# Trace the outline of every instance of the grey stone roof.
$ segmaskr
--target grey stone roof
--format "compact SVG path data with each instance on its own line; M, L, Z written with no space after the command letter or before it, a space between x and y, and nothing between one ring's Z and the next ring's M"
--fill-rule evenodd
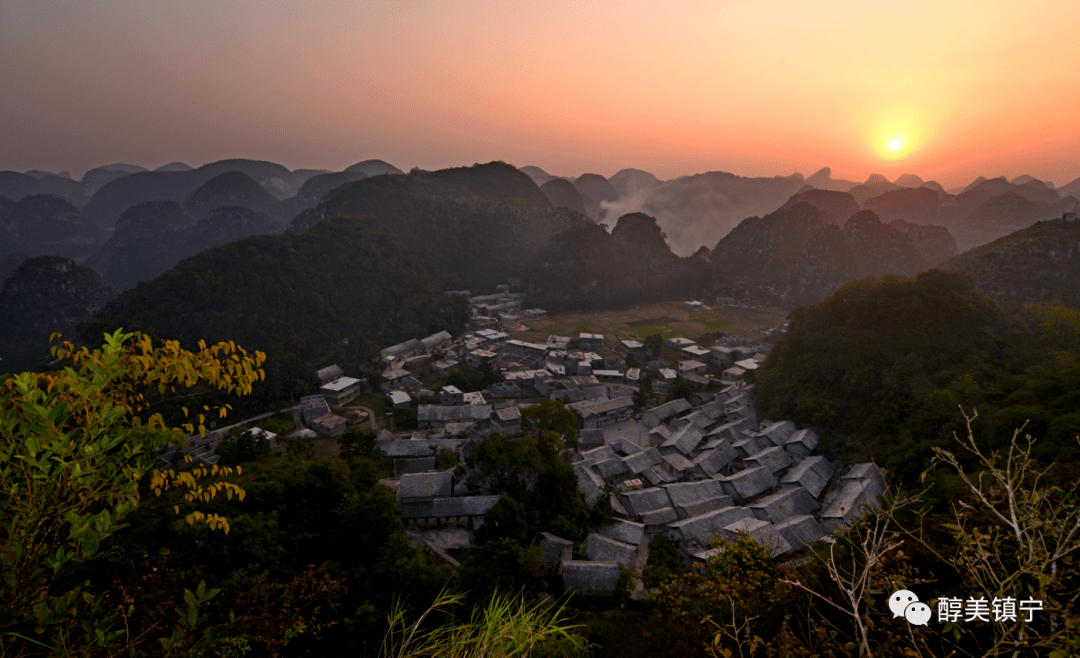
M734 441L730 444L735 451L737 456L744 459L752 455L759 453L764 447L758 438L742 434L742 438Z
M770 472L775 473L791 465L792 461L791 455L779 447L773 446L744 459L748 469L757 465L767 468Z
M628 544L635 545L639 545L643 539L645 527L644 524L623 520L617 520L614 524L601 527L597 532L602 536Z
M671 428L664 424L661 424L649 430L648 437L651 445L660 445L670 437L673 432Z
M585 544L585 551L591 561L614 561L626 567L632 566L636 546L616 540L597 534L590 534L587 538Z
M692 408L690 404L687 400L681 398L666 403L645 411L643 415L646 419L646 425L651 428L664 421L688 410Z
M624 456L628 456L642 452L643 452L643 449L635 444L624 438L619 438L610 444L613 450Z
M733 460L735 456L735 452L730 443L725 440L721 440L715 447L700 453L693 461L696 467L700 470L700 474L710 477L718 473Z
M668 469L661 465L651 466L642 475L653 487L672 482L676 479L668 472Z
M821 493L827 485L832 472L832 468L825 458L820 456L808 457L791 467L781 479L781 484L785 487L801 486L807 490L815 499L819 497Z
M665 489L657 487L628 492L624 495L628 502L630 509L634 515L641 515L646 512L670 506L671 502Z
M787 471L789 472L781 478L781 486L786 489L795 488L800 488L806 490L810 496L817 499L828 484L828 479L823 477L814 469L810 467L800 468L803 464L798 464Z
M812 429L805 429L794 432L787 440L784 445L785 450L794 455L803 456L809 456L818 445L818 436Z
M668 527L667 533L671 539L678 541L694 539L700 546L708 546L712 535L721 533L725 527L741 519L754 518L750 510L742 507L726 507L671 523Z
M663 460L673 474L688 474L694 471L694 464L688 459L681 454L677 453L662 455Z
M343 376L343 371L339 366L335 364L319 370L317 372L317 378L322 382L329 382Z
M783 521L793 517L811 514L818 510L820 506L814 497L805 489L799 487L782 490L753 502L749 506L757 518L775 523Z
M617 479L625 479L625 475L629 474L630 472L622 457L616 456L595 465L596 469L604 479L606 481L611 481Z
M642 522L647 528L652 527L656 527L665 525L677 520L678 516L673 507L664 507L654 510L652 510L641 515Z
M772 523L754 518L744 518L725 527L725 539L733 538L738 531L746 531L752 540L761 545L769 547L774 556L791 551L792 547L775 528Z
M769 439L773 446L783 447L789 438L796 430L795 424L791 421L779 421L763 427L759 433Z
M579 442L582 447L589 446L604 446L604 435L602 429L582 429L579 434Z
M581 453L585 464L590 466L615 457L617 456L609 445L603 445L601 446Z
M660 452L654 447L647 450L626 457L625 462L632 473L639 474L643 473L650 468L660 463L662 459Z
M436 405L420 405L418 409L418 422L446 422L470 420L475 421L486 420L491 416L492 406L484 403L479 405L450 406Z
M777 485L776 477L767 469L760 467L746 469L730 476L716 476L715 478L723 484L726 492L738 501L744 501L768 491Z
M885 492L885 487L884 475L878 466L871 462L853 465L840 479L844 481L855 480L866 483L868 491L873 498Z
M672 503L676 505L683 505L697 501L706 501L725 498L726 495L720 482L713 480L702 480L694 482L686 482L669 484L664 486Z
M775 530L780 533L791 546L796 550L817 541L826 534L820 523L813 516L807 515L793 517L775 524Z
M613 593L621 572L618 563L612 562L578 561L573 560L562 562L564 589L578 595L609 595Z
M611 399L588 403L578 403L576 410L584 417L633 408L634 404L632 397L616 397Z
M716 427L707 433L705 437L716 437L726 439L730 441L737 441L745 438L739 433L740 428L738 423L734 422L729 422Z
M440 472L405 474L401 476L400 482L399 495L402 499L409 498L425 498L448 497L452 495L453 474L448 471Z
M559 537L547 532L541 532L537 538L536 543L543 547L541 559L554 568L560 567L562 562L572 560L572 554L573 542Z
M598 500L602 493L603 488L605 484L602 478L594 469L590 468L583 462L578 462L573 465L574 470L578 477L578 483L579 489L586 503L591 506Z
M840 522L845 524L855 517L861 515L866 507L876 509L880 507L871 485L855 479L842 481L843 485L841 489L833 491L826 499L826 508L821 515L822 521L831 532Z
M433 501L434 516L439 517L474 516L483 516L497 503L501 496L466 496L447 498L438 498Z
M451 340L452 336L446 331L441 331L437 333L420 340L421 345L425 350L429 350L432 347L440 343Z
M674 433L660 445L661 452L665 452L665 449L670 448L676 450L683 455L689 455L701 442L704 436L704 431L696 423L692 423Z

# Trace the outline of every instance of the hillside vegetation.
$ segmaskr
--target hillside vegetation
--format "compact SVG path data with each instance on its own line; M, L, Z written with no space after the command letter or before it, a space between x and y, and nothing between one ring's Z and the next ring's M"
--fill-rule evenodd
M464 314L451 312L451 301L432 287L430 279L393 236L371 218L328 218L307 230L251 237L208 250L183 261L155 279L125 292L82 328L88 340L119 327L173 337L190 346L200 339L216 341L230 335L253 349L275 355L266 365L267 380L256 387L252 403L273 404L306 392L314 366L333 360L354 371L378 353L376 347L441 330L461 331Z
M832 443L837 456L870 456L911 484L930 461L933 446L951 446L954 432L965 433L960 409L979 412L973 428L993 446L1005 445L1015 429L1027 423L1026 431L1039 438L1034 454L1043 461L1080 459L1074 437L1080 430L1080 414L1075 412L1080 393L1080 314L1058 306L1037 306L1009 313L984 294L967 274L932 270L911 278L893 276L852 282L813 306L798 308L790 314L790 330L756 373L758 417L793 419L799 426L811 425Z

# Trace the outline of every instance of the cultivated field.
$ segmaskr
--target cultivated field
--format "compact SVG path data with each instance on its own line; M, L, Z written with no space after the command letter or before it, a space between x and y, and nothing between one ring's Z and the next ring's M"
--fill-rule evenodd
M641 340L654 333L660 333L663 337L682 336L693 339L710 332L723 331L753 340L760 339L766 331L785 322L788 310L774 308L713 307L709 310L687 311L679 302L669 302L613 311L554 314L550 318L524 323L528 330L507 331L515 339L543 343L550 334L574 337L583 332L604 334L609 338Z

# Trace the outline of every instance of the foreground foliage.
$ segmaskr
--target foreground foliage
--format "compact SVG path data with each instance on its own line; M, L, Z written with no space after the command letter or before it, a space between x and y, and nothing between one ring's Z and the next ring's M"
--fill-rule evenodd
M179 489L187 503L210 502L221 492L242 499L245 491L222 478L232 475L232 469L199 469L183 472L153 471L154 450L185 440L183 431L169 426L154 406L167 394L202 383L228 393L247 394L262 375L263 354L251 355L230 343L199 347L199 352L187 352L170 340L155 348L147 336L118 332L108 335L101 350L76 349L68 342L53 351L65 368L47 374L23 373L0 381L0 543L0 654L17 655L42 648L66 654L80 654L131 641L120 624L132 611L107 610L93 583L76 576L80 567L105 553L110 538L123 529L148 492ZM201 524L229 532L226 518L193 509L185 516L188 525ZM214 595L201 584L190 597L181 623L197 617L199 606ZM205 410L184 428L204 432ZM215 410L223 418L226 407Z
M495 595L481 608L475 608L467 620L453 619L432 629L423 627L425 620L431 615L446 613L463 602L464 596L442 592L428 609L414 621L410 621L403 606L396 604L389 615L389 629L382 647L382 656L389 658L458 658L550 656L588 656L587 644L566 621L565 609L528 604L520 597Z

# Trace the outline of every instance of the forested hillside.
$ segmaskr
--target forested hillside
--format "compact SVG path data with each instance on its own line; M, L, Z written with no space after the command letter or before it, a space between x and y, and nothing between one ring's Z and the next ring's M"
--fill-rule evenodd
M274 356L266 365L267 380L258 386L252 398L254 404L270 405L305 392L315 368L333 360L354 371L378 353L376 347L442 330L460 331L464 319L463 308L452 309L450 299L433 289L429 278L397 240L371 218L328 218L307 230L251 237L205 251L185 260L153 280L125 292L82 328L88 340L119 327L175 338L190 346L200 339L215 341L227 337Z
M967 272L975 279L977 285L992 297L1004 302L1021 305L1032 302L1055 302L1080 309L1080 223L1061 219L1041 222L964 253L942 265L942 269Z
M930 462L932 446L951 446L953 432L965 432L960 409L980 414L973 427L991 448L1005 445L1016 428L1027 423L1026 431L1039 438L1034 454L1041 460L1078 460L1080 452L1073 437L1080 431L1080 415L1075 412L1080 391L1080 314L1061 307L1039 306L1009 313L985 295L966 274L931 270L913 278L891 277L853 281L814 306L797 308L790 316L790 333L778 343L756 375L759 417L790 419L816 428L841 456L870 456L910 484Z

